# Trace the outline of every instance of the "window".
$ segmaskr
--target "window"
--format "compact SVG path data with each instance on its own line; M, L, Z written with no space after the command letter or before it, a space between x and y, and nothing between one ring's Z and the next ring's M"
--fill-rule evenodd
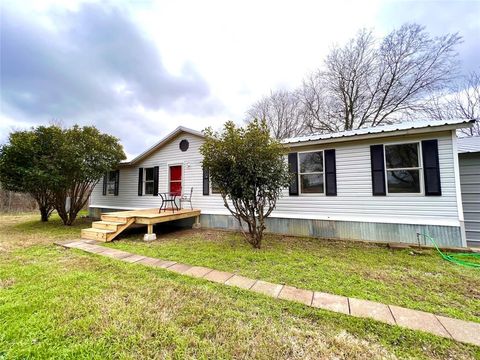
M149 195L153 195L154 191L154 168L145 168L144 171L144 194Z
M220 194L220 191L216 183L211 179L211 193L214 194Z
M315 152L298 153L299 161L300 191L304 194L313 194L317 193L324 194L324 179L323 156L323 151L317 151Z
M388 193L421 193L421 163L419 147L419 143L408 143L404 144L385 145L385 164L387 183L387 187Z
M116 187L118 184L117 177L118 172L116 171L109 171L107 175L106 194L109 195L114 195L117 193L116 188Z

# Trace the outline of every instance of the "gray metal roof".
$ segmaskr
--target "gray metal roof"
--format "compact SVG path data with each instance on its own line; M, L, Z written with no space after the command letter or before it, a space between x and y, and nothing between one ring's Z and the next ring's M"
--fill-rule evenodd
M477 136L473 137L464 137L458 138L457 143L458 153L471 153L480 152L480 136Z
M474 122L473 120L445 120L443 121L413 121L389 125L365 128L354 130L334 133L320 134L316 134L305 136L290 138L282 140L283 143L288 144L300 143L313 141L349 138L357 136L366 136L370 135L374 136L379 134L416 129L435 128L439 127L452 126L459 128L466 127Z

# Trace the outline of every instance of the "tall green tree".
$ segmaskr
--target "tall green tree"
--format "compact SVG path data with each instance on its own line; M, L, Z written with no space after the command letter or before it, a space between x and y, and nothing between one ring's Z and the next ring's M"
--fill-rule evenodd
M220 192L224 201L224 205L239 222L241 229L245 223L249 234L244 233L248 242L255 248L260 248L265 228L265 220L275 208L277 199L281 196L282 188L289 186L290 176L284 156L286 152L281 143L271 137L265 121L252 120L245 128L238 127L232 122L227 122L221 132L215 132L210 128L205 130L205 141L200 150L203 157L203 167L209 171L210 178Z
M53 191L54 206L65 225L71 225L76 218L79 211L85 206L94 187L106 172L116 168L122 160L126 158L123 148L116 137L99 132L95 127L90 126L80 127L76 125L63 131L63 144L58 150L58 155L56 165L61 175L60 186L56 186Z
M11 191L26 193L30 194L37 202L41 216L41 221L47 221L54 208L53 193L53 189L60 185L62 181L57 163L57 150L63 145L63 130L56 126L41 126L29 131L22 131L14 132L10 134L8 143L0 147L0 181L4 189Z
M104 173L117 167L120 162L126 158L122 147L115 137L101 133L94 127L89 126L83 127L75 126L69 129L64 129L54 125L48 127L40 126L28 131L11 132L8 143L0 147L0 181L6 190L28 193L37 201L41 214L42 221L47 221L51 213L55 208L65 225L71 225L76 218L78 213L86 204L95 184L101 179Z

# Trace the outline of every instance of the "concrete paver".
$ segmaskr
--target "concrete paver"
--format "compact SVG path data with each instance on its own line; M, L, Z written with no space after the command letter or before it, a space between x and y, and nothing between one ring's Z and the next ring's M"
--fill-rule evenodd
M324 309L349 315L350 314L349 307L349 301L347 297L327 293L319 292L314 292L313 300L311 306Z
M204 277L206 274L214 270L206 267L197 266L193 266L193 267L186 271L184 274L187 275L200 278Z
M103 256L105 256L117 259L122 259L126 257L130 256L133 254L126 252L122 251L113 249L108 249L106 250L101 252L100 254ZM93 246L95 245L91 245L89 246Z
M168 270L176 272L182 274L184 273L192 267L193 266L181 263L177 263L173 265L168 267Z
M254 285L257 280L252 279L238 275L235 275L229 279L225 282L226 285L235 286L244 289L249 289Z
M446 329L453 339L457 341L468 343L478 346L480 346L480 323L477 323L450 318L445 317L437 315L436 316L441 323Z
M54 244L62 246L67 248L71 248L84 243L82 240L77 240L75 241L69 240L65 241L56 241Z
M231 273L222 271L214 270L205 275L203 278L212 281L220 283L224 283L235 274Z
M152 266L162 268L168 268L178 263L174 261L172 261L157 259L157 261L149 264Z
M295 287L285 285L282 289L278 296L278 298L284 299L287 300L299 302L310 306L312 302L313 296L313 291L295 288Z
M99 246L92 246L88 248L89 249L84 251L86 251L97 254L100 254L107 250L103 247Z
M121 260L127 262L132 263L136 262L145 258L145 256L137 255L135 254L131 254L133 255L124 258Z
M155 266L155 264L160 260L156 258L146 257L144 257L144 258L136 262L138 263L151 266Z
M434 314L424 312L400 307L391 305L390 306L391 311L396 321L397 325L405 327L416 330L426 331L440 336L447 337L451 337Z
M361 317L366 317L370 318L393 325L396 323L387 305L375 302L353 298L349 298L350 310L350 314L354 316Z
M260 280L258 280L251 288L250 290L270 296L276 298L279 294L283 286L284 285L276 284Z

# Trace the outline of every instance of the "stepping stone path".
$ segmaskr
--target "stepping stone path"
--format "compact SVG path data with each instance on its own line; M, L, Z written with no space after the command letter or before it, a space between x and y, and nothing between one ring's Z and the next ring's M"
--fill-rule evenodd
M127 262L161 268L188 276L199 278L226 285L233 286L263 294L275 298L298 302L313 307L353 316L372 319L392 325L397 325L405 328L422 331L464 343L480 346L480 323L465 321L416 310L364 300L352 298L331 294L296 288L288 285L276 284L260 280L252 279L235 274L199 266L194 266L176 262L143 256L101 246L95 240L76 240L72 241L56 242L55 244L68 248L73 248Z

